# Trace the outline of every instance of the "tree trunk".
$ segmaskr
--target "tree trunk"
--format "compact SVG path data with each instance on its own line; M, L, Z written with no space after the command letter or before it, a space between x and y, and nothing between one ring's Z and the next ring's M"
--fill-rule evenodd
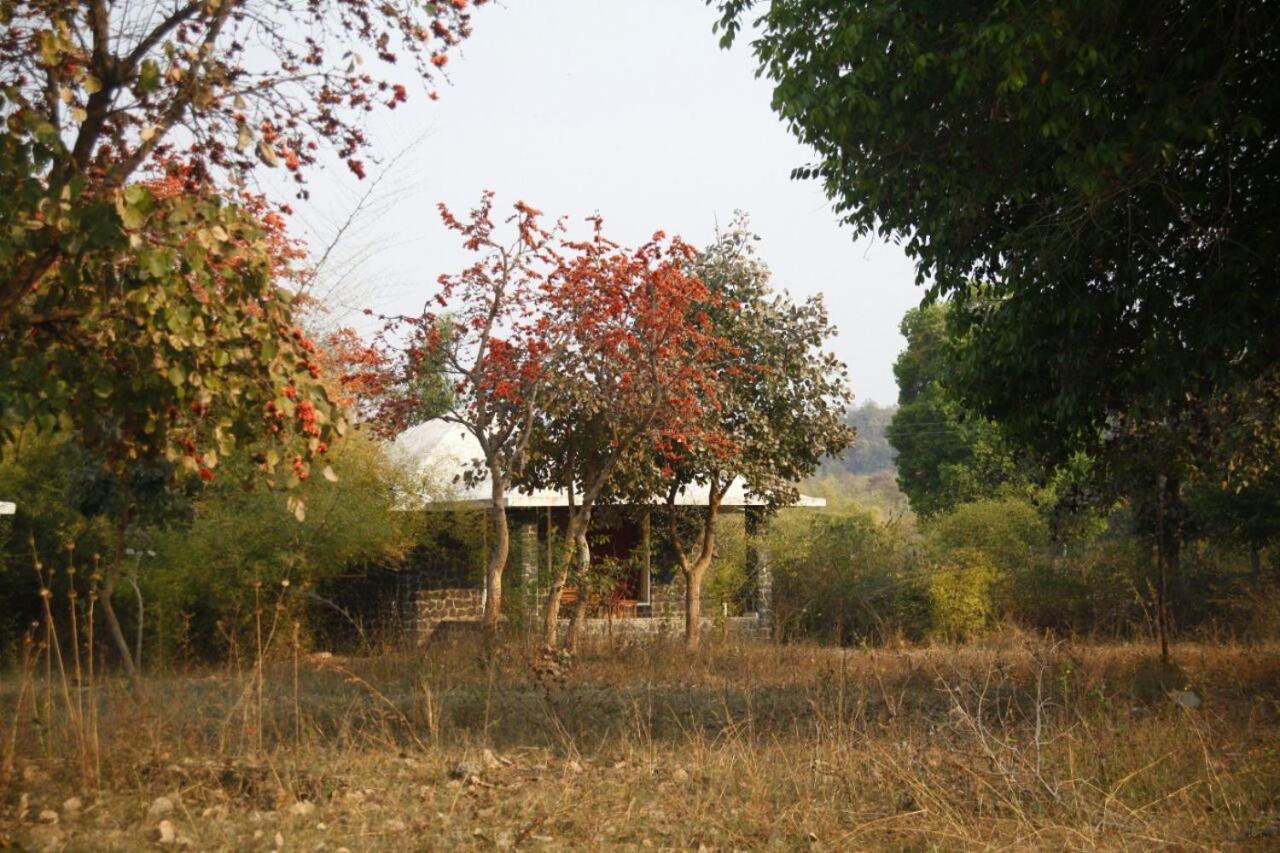
M713 561L716 539L716 528L721 497L717 492L718 485L714 480L711 485L711 495L702 526L699 551L696 558L690 559L679 540L675 515L674 494L669 502L669 520L673 546L686 581L685 622L685 648L691 651L697 649L700 643L701 623L701 587L707 570Z
M1170 578L1178 578L1180 570L1180 534L1181 484L1179 478L1162 475L1159 479L1160 493L1158 497L1158 560L1157 593L1157 622L1161 661L1167 664L1169 660L1169 612L1168 591Z
M685 573L686 583L686 606L685 645L687 650L696 650L700 644L701 621L701 592L703 580L713 558L713 551L709 551L702 557L693 563ZM710 538L714 547L714 530ZM710 520L708 524L715 524Z
M483 627L486 638L492 641L497 635L501 616L502 596L502 577L509 556L510 538L505 499L505 481L491 468L492 498L490 516L494 539L487 560L485 579L486 597L483 618Z
M696 650L700 642L701 616L701 593L702 573L692 568L685 572L686 585L685 620L685 646L688 651Z
M578 649L578 644L584 625L589 603L589 597L587 593L586 578L590 568L590 549L585 529L575 539L576 562L579 593L574 607L566 644L570 652L576 653Z
M551 580L543 616L543 644L552 648L557 645L558 622L561 599L564 588L567 583L577 548L576 544L580 530L583 535L589 526L590 508L586 507L571 512L566 535L566 548L559 566Z
M139 676L129 644L123 632L113 606L112 599L117 582L122 574L126 548L126 535L130 516L127 500L117 523L116 530L115 552L104 581L101 600L109 631L120 655L122 665L135 690L139 684Z

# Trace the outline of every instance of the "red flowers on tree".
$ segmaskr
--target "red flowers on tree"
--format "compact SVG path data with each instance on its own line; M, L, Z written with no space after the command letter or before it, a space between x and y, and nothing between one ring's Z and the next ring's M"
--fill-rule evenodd
M715 404L715 383L703 367L724 345L710 330L708 291L689 269L696 252L687 244L659 233L641 248L628 251L604 237L598 217L587 240L566 240L562 223L544 228L540 211L520 201L514 205L501 239L493 217L493 196L488 192L464 220L442 205L441 217L478 259L458 274L440 276L440 290L419 316L391 318L383 337L383 356L392 365L374 421L389 435L436 415L471 432L485 457L467 476L473 482L489 478L493 535L487 572L486 627L495 631L501 611L501 581L509 550L505 497L513 485L553 484L579 497L571 516L567 550L548 599L547 640L554 644L555 619L576 542L582 543L594 504L624 456L640 449L675 448L696 438L704 408Z
M715 301L705 285L690 269L697 252L678 238L668 239L661 231L639 249L628 250L602 236L602 222L596 217L591 241L570 243L547 287L548 324L561 329L568 342L547 408L536 479L564 488L580 497L571 511L564 553L550 590L544 612L543 641L555 645L560 599L575 558L581 572L590 568L586 536L595 503L629 454L672 452L689 443L712 440L703 434L703 412L717 403L717 385L705 365L719 361L727 344L716 336L705 311Z
M27 219L43 204L67 197L78 207L107 200L156 159L181 158L204 180L243 176L257 168L283 165L300 185L322 150L329 150L362 176L361 153L370 147L363 122L378 105L394 107L408 95L391 68L409 66L428 90L447 60L448 51L471 32L468 3L389 3L378 0L149 0L127 3L24 0L6 4L0 42L0 111L6 119L6 150L0 153L5 204L24 206ZM10 259L0 270L0 330L11 324L22 300L79 242L79 216L51 218L43 228L11 236Z
M375 420L381 430L390 434L436 416L463 427L475 437L485 455L481 466L465 474L472 483L487 476L491 485L493 539L486 571L485 630L495 632L501 612L502 576L510 552L505 495L524 468L529 440L541 415L547 378L555 373L563 345L563 333L537 308L559 257L553 247L559 227L546 230L540 223L540 211L519 202L504 223L514 232L502 238L493 219L493 193L485 193L479 205L463 220L440 204L441 219L477 257L474 263L459 273L439 277L440 290L419 316L391 318L384 337L403 341L403 346L390 362L392 367Z

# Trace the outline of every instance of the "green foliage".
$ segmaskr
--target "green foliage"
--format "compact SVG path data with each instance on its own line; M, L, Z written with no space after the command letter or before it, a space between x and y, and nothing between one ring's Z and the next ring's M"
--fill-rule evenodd
M840 470L832 471L828 470L804 481L800 489L806 494L824 498L832 508L855 507L871 512L880 520L901 517L909 513L909 505L892 471L883 471L872 474L855 474Z
M1044 559L1050 543L1048 527L1035 507L1023 500L1011 499L986 500L963 504L950 511L931 520L926 529L926 542L929 553L936 559L943 559L945 555L963 552L979 553L1001 573L1010 574L1025 570Z
M680 485L713 481L722 489L741 476L749 493L765 501L770 510L793 503L799 495L795 484L815 471L825 456L842 453L855 438L841 418L851 400L845 366L823 348L835 332L819 297L796 303L785 293L773 292L769 268L756 256L754 244L759 238L750 231L746 216L740 213L723 233L698 256L694 269L716 301L705 307L716 334L729 344L722 363L707 366L717 372L718 404L708 414L705 439L684 458L676 460L671 478Z
M10 234L37 235L8 241L0 255L0 276L16 275L41 249L37 238L58 218L63 244L56 270L42 276L14 314L0 318L0 437L33 426L46 432L71 432L113 469L121 472L135 460L164 458L207 477L238 444L265 444L261 467L280 482L298 482L309 473L309 460L346 428L321 383L313 347L294 324L292 297L278 286L280 242L253 211L212 194L132 184L108 200L81 198L73 181L56 202L25 188L38 179L5 171L6 193L0 193L0 226ZM0 142L0 151L12 151L17 142Z
M870 513L851 508L838 512L816 513L783 513L773 523L767 541L774 581L775 618L784 638L809 637L844 644L877 643L899 638L920 639L928 631L928 604L910 530L900 525L877 522Z
M123 576L137 579L146 610L146 658L171 657L181 643L194 655L219 656L226 653L230 635L245 628L254 610L255 583L262 601L272 603L283 593L295 604L291 615L306 619L309 613L337 619L310 595L316 583L370 563L395 565L420 533L414 515L394 510L402 495L421 485L407 482L373 441L355 432L331 451L337 483L318 477L304 482L296 491L311 506L305 523L299 523L277 491L262 486L246 491L238 483L256 464L246 450L222 460L226 475L201 488L172 484L169 465L153 472L136 464L126 485L133 511L124 544L135 553L123 559ZM6 617L0 621L0 643L9 651L40 607L32 561L35 556L55 571L55 596L65 593L67 560L73 560L82 596L86 591L95 552L109 562L116 547L119 487L116 477L103 477L100 463L69 439L27 430L0 451L0 491L19 505L18 515L2 524L9 529L0 558L0 600L6 601ZM136 624L135 592L130 584L119 584L113 598L127 636L132 639Z
M1037 471L1029 460L1008 443L1000 426L965 409L947 390L955 365L957 342L948 326L949 304L934 303L907 311L900 329L908 344L895 363L894 370L900 389L899 404L885 433L896 452L899 484L917 513L926 517L964 503L1003 492L1028 491Z
M298 492L310 505L306 522L300 525L273 491L263 488L245 491L232 482L218 481L202 492L195 502L195 517L191 523L147 532L138 538L157 556L142 559L143 593L161 622L149 629L160 632L165 645L177 643L185 621L189 619L190 642L203 653L224 652L227 635L247 627L253 617L256 584L269 602L287 580L290 594L315 611L319 607L307 595L317 582L368 563L395 563L412 543L412 514L394 511L399 497L407 487L376 443L357 432L334 447L331 463L339 478L336 483L319 478L303 483ZM229 465L244 465L248 460L234 459Z
M953 294L960 325L971 332L956 385L968 405L996 419L1026 442L1063 456L1099 440L1116 415L1161 419L1191 394L1199 402L1269 373L1280 359L1280 302L1273 297L1280 205L1274 189L1280 168L1280 84L1273 46L1278 11L1267 3L1223 5L1207 0L1146 4L1104 2L944 4L922 0L808 1L768 4L752 45L763 73L774 82L774 107L817 160L795 174L820 179L837 210L856 231L900 238L934 294ZM754 2L721 0L723 42L732 42Z
M960 549L949 554L947 562L934 570L929 580L928 587L931 610L931 635L953 642L970 640L983 634L991 624L996 614L995 597L997 588L1003 580L1001 571L980 550Z
M97 550L106 550L111 540L110 526L101 518L88 517L79 511L74 492L88 457L64 437L45 435L29 430L0 445L0 495L18 505L15 516L0 518L0 601L4 601L4 617L0 622L0 654L10 659L24 630L41 614L33 559L37 554L51 565L62 568L65 542L80 542L80 557L86 558Z
M937 636L960 640L980 634L993 620L1006 618L1030 624L1021 617L1040 611L1037 594L1047 592L1041 579L1050 571L1048 526L1035 508L1023 500L984 500L960 505L931 519L926 529L926 554L934 567L929 586L934 609L933 630Z

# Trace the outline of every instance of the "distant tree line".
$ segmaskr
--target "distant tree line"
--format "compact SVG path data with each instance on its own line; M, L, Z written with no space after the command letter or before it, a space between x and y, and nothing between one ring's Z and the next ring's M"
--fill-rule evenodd
M893 470L897 451L889 442L886 431L896 411L896 406L884 406L872 401L867 401L849 409L844 416L844 422L853 430L856 437L854 442L842 455L825 460L822 467L822 473L845 471L854 474L874 474Z

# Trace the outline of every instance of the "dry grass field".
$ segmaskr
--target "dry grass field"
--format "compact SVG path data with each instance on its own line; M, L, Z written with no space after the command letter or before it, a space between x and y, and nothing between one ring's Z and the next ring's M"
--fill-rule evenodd
M255 666L149 676L137 693L115 680L77 689L73 664L67 664L66 689L56 661L36 656L1 684L4 730L0 846L54 850L374 850L622 848L858 850L1093 849L1277 849L1280 845L1280 646L1178 645L1174 670L1162 670L1145 646L1050 643L1014 634L972 647L866 650L715 644L693 657L666 643L588 648L575 659L548 659L515 644L486 661L466 637L427 651L354 659L288 653Z

